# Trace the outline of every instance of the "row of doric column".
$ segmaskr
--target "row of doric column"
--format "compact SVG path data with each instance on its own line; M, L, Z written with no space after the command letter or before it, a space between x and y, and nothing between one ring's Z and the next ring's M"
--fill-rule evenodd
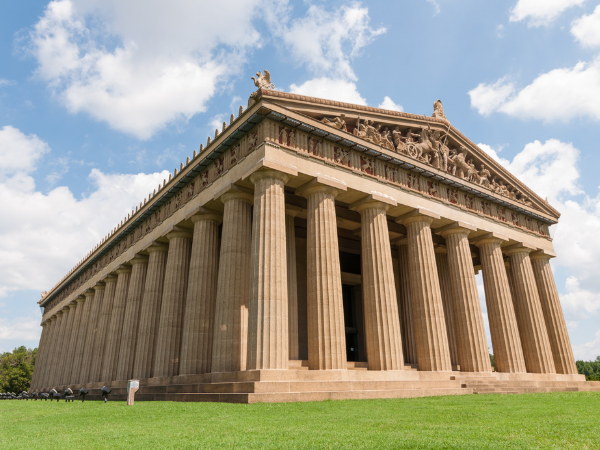
M169 244L155 242L131 259L44 322L32 388L144 378L267 369L287 369L288 359L298 359L298 316L294 218L299 209L285 205L284 188L288 175L270 169L253 173L254 194L232 184L217 194L224 206L223 214L200 208L190 217L194 229L172 227L165 236ZM361 216L362 273L365 338L369 370L401 370L405 363L417 364L423 371L450 371L454 365L467 372L491 372L491 368L473 266L469 237L474 227L458 222L434 231L445 238L446 246L433 245L431 223L440 216L428 210L417 210L396 219L407 228L407 236L397 242L401 292L396 292L386 212L395 201L372 194L349 207ZM497 372L577 373L548 257L523 244L501 248L506 238L491 233L473 240L480 252L489 321ZM307 199L307 300L308 366L310 370L347 369L344 317L335 202L336 194L346 186L318 178L295 191ZM508 269L503 254L509 257Z

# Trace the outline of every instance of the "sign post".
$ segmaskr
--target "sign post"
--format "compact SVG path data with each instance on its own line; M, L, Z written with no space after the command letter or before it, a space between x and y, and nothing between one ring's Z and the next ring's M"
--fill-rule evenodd
M129 406L134 404L134 399L135 393L139 388L139 380L129 380L127 383L127 405Z

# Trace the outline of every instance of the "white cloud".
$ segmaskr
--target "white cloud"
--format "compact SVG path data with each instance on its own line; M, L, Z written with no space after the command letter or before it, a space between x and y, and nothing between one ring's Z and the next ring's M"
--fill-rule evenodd
M600 354L600 329L595 334L595 339L586 343L579 345L573 345L574 356L576 360L585 360L583 361L595 360Z
M498 109L514 91L514 87L513 83L507 82L506 77L498 80L495 83L491 84L480 83L477 87L470 91L468 93L471 99L471 106L477 109L480 114L484 115L488 115Z
M593 13L589 15L585 15L580 18L573 21L571 28L571 32L583 47L600 47L600 4L595 9Z
M292 84L289 89L291 93L317 97L332 100L351 103L361 105L367 105L366 101L360 94L355 83L341 79L333 79L322 77L309 80L301 85Z
M30 163L17 165L9 161L10 167L16 168L0 179L0 202L3 211L8 213L0 214L0 297L12 291L29 289L48 290L80 259L90 250L146 196L168 176L168 171L151 174L107 174L93 168L88 177L93 191L79 199L65 186L57 187L46 194L36 190L35 181L30 175L40 157L49 151L48 145L33 135L26 136L18 130L11 127L8 134L5 127L0 135L0 148L9 148L16 140L23 143L23 147L28 154Z
M63 104L73 113L85 112L97 120L106 122L113 128L145 140L170 122L189 119L193 115L206 109L206 103L227 78L243 62L246 49L258 45L258 34L252 25L260 1L231 0L226 8L215 2L190 2L179 0L169 2L138 0L125 2L114 0L56 0L51 2L30 34L31 51L39 63L37 74L46 81Z
M16 171L24 171L28 172L34 169L36 161L51 150L47 144L41 140L34 134L27 136L17 129L11 126L4 126L0 131L0 180L5 176Z
M385 96L384 99L381 104L378 105L378 108L395 111L399 111L400 112L404 111L402 106L398 104L395 103L389 96Z
M511 9L510 21L517 22L528 18L528 27L534 27L545 26L549 25L560 16L563 12L572 7L576 6L580 6L587 0L518 0L517 4Z
M14 81L0 78L0 87L7 86L11 86L16 84L16 82Z
M362 8L358 3L354 3L349 6L343 6L331 12L315 5L310 6L305 18L290 20L291 26L272 25L276 36L280 36L288 49L293 60L306 65L314 73L327 77L356 81L356 76L350 65L351 59L359 55L362 49L368 45L378 36L386 32L386 28L372 28L369 24L370 20L367 8Z
M0 354L7 351L12 351L16 346L25 345L31 347L37 347L41 331L40 323L41 319L41 315L39 310L32 309L27 316L21 316L10 319L0 318Z
M547 122L560 121L567 121L577 117L587 117L596 120L600 120L600 55L591 62L579 62L572 68L565 68L555 69L539 76L529 85L514 95L514 85L503 78L492 84L481 84L469 92L471 99L471 106L475 108L482 114L486 115L496 111L502 112L508 115L524 119L539 119Z
M439 3L437 0L425 0L429 3L434 7L434 14L439 14L441 10Z

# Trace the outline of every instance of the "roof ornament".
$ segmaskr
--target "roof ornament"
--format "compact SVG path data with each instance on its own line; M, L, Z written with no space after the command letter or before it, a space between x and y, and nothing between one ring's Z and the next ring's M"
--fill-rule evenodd
M269 71L268 70L264 70L264 76L260 71L256 72L257 79L254 76L250 78L254 81L255 86L260 89L262 88L269 89L274 89L274 85L271 81L271 76Z
M437 118L447 119L444 113L443 106L441 100L437 99L433 104L434 110L432 117Z

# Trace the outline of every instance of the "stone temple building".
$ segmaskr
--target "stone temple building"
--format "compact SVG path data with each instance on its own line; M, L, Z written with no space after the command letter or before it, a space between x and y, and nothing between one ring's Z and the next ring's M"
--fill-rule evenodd
M426 396L480 392L535 392L600 389L599 383L588 383L577 371L549 260L555 256L548 227L558 221L559 213L450 124L437 100L431 117L313 98L274 90L268 72L259 74L247 105L191 156L41 299L43 329L31 391L86 387L96 399L103 384L112 388L114 398L124 398L127 379L141 380L137 400L221 401L242 402ZM475 274L482 272L495 367L491 365Z

